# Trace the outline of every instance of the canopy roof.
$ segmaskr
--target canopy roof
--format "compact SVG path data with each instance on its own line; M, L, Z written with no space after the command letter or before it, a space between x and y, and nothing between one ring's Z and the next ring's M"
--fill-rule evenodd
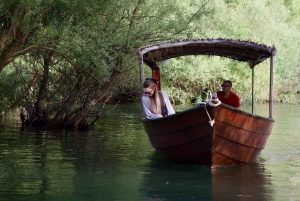
M151 68L157 65L157 63L165 60L182 56L193 55L200 55L217 56L229 58L239 61L243 62L247 62L251 68L258 64L262 62L276 53L276 47L269 47L265 45L259 44L253 42L237 40L225 39L187 39L185 40L179 40L163 43L145 46L138 49L137 52L139 59L147 64Z

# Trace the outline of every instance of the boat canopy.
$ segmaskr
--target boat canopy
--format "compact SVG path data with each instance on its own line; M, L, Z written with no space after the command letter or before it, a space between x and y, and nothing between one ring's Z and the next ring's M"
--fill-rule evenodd
M248 63L252 71L252 114L254 110L254 67L258 64L264 61L268 58L270 58L270 79L269 102L269 118L272 118L273 98L273 57L276 53L276 49L275 46L271 47L253 42L247 41L227 39L220 39L192 39L176 40L174 41L140 47L137 51L138 56L140 65L140 73L141 89L144 81L144 69L143 65L144 63L150 67L154 72L154 68L158 66L158 62L178 57L184 56L195 55L218 56L232 59L237 61L244 62Z
M157 66L157 62L160 62L165 60L182 56L195 55L220 56L228 58L242 62L247 62L251 68L262 62L266 59L275 55L276 51L276 47L269 47L265 45L259 44L253 42L237 40L225 39L186 39L184 40L179 40L157 44L145 46L138 49L137 52L139 59L150 67L152 68Z

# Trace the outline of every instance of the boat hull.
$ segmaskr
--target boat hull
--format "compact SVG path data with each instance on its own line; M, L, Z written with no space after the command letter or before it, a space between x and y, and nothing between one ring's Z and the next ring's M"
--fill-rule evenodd
M274 121L273 119L257 116L226 105L222 104L217 107L212 107L208 105L203 105L163 118L152 120L142 120L146 132L152 145L163 158L179 163L195 164L213 167L228 165L242 164L255 162L261 151L265 147L268 137L271 133ZM208 122L214 120L213 126Z

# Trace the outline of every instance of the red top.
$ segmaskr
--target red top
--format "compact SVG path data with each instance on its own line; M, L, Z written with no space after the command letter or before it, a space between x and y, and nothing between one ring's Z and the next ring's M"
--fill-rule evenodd
M224 97L223 91L218 91L217 94L219 100L223 103L236 108L240 107L240 103L239 98L235 93L231 92L230 93L229 97L227 98Z

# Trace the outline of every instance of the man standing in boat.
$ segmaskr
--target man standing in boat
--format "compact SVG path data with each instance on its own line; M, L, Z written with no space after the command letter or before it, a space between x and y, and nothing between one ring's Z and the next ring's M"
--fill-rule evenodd
M233 107L238 108L240 107L240 102L239 98L236 94L231 91L232 86L232 82L230 80L225 80L221 86L222 87L222 91L218 91L217 94L218 99L223 103Z

